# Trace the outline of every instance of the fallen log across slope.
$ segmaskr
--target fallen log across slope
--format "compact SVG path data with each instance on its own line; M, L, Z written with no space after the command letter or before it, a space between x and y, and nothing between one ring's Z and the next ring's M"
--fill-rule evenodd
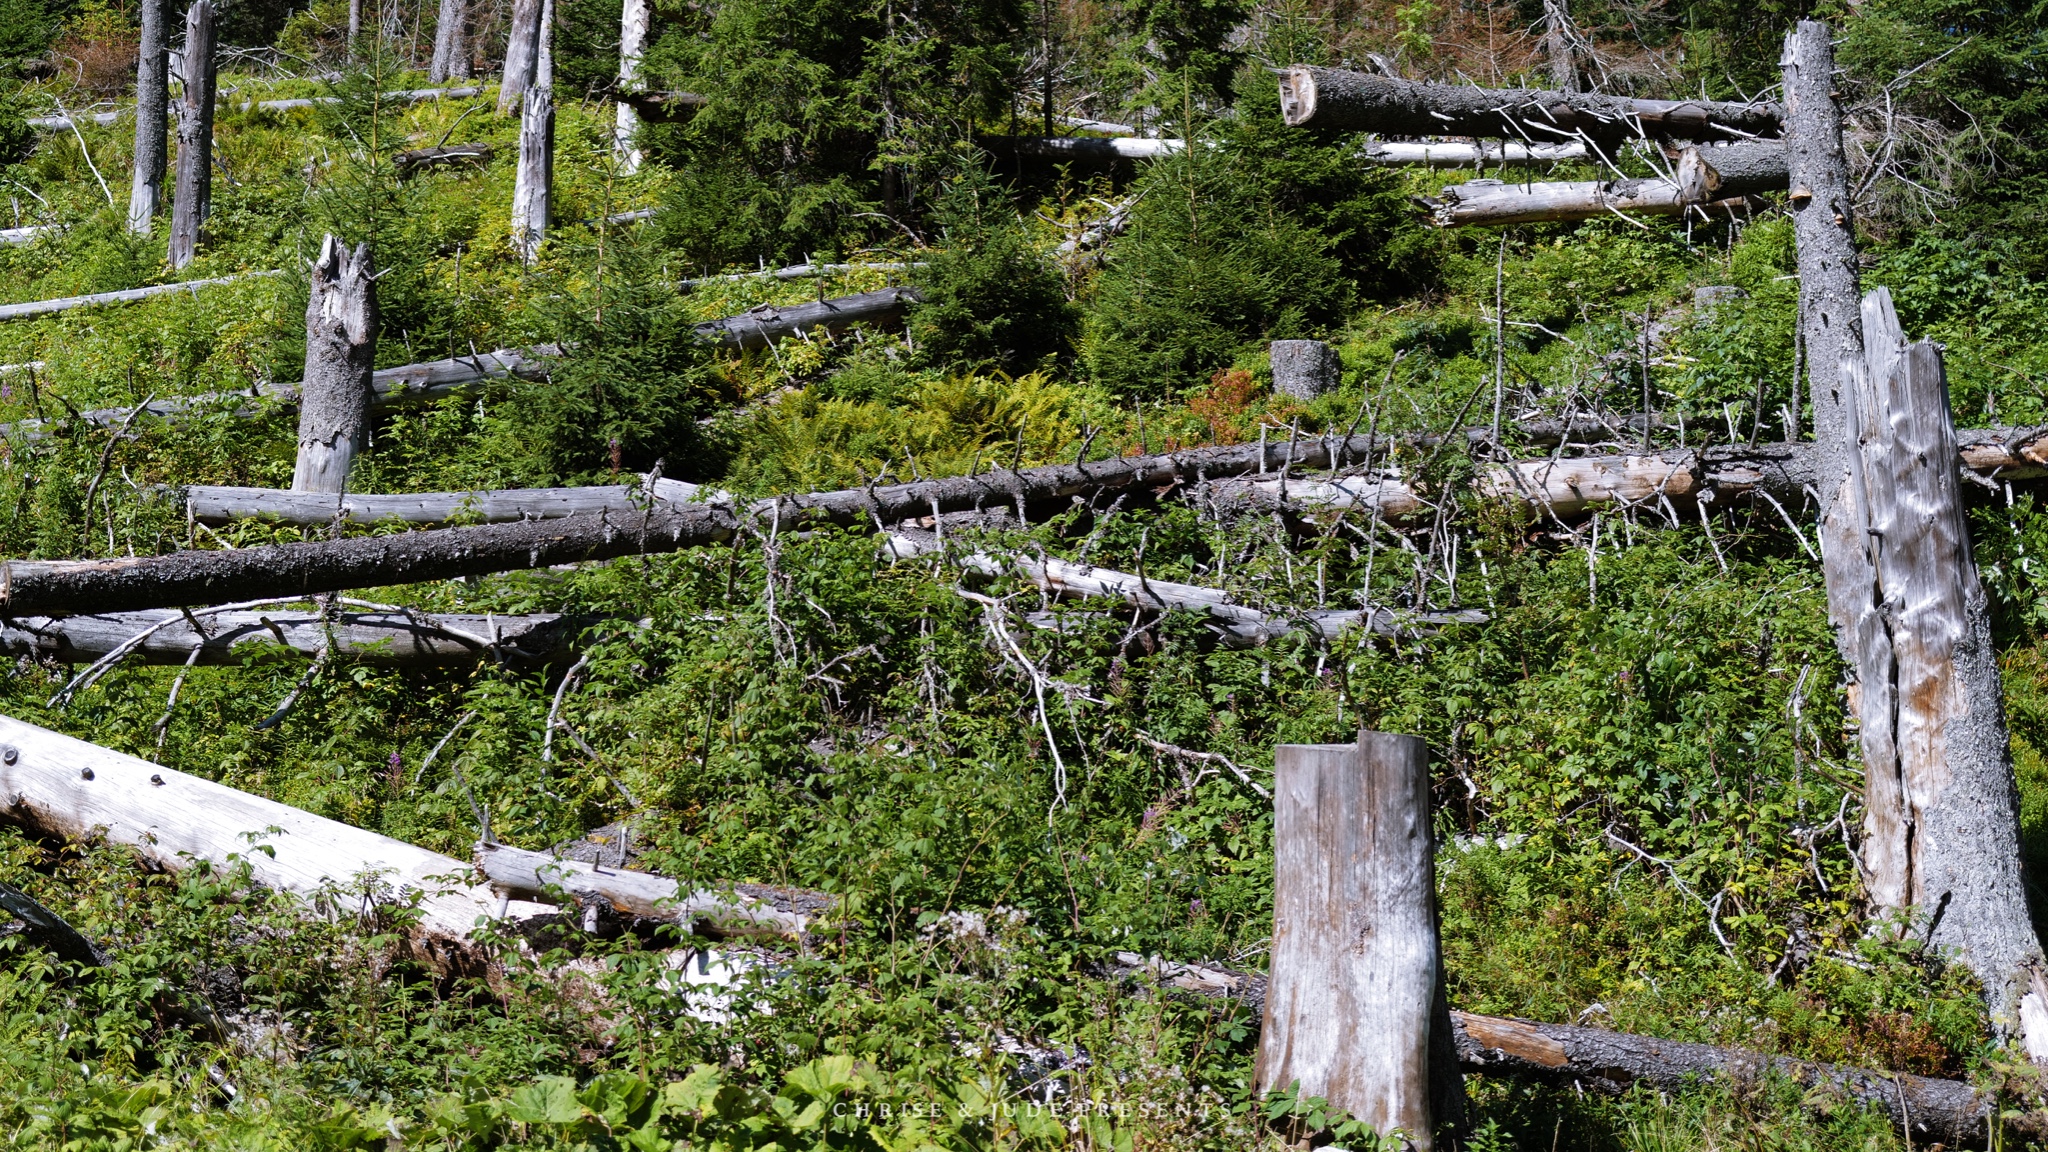
M1780 136L1784 111L1778 104L1696 100L1676 101L1640 99L1599 94L1525 89L1494 90L1462 85L1411 81L1328 68L1293 66L1279 71L1280 96L1285 123L1334 131L1367 131L1396 136L1448 135L1511 139L1543 144L1582 140L1609 154L1626 141L1645 138L1699 143Z
M407 613L403 611L347 611L326 619L314 609L210 613L199 620L205 632L196 632L190 618L172 608L135 612L63 616L0 617L0 655L75 664L96 661L134 643L126 658L152 664L237 665L270 649L310 657L327 652L368 663L398 666L451 666L491 657L522 663L546 662L568 654L575 637L576 619L558 614L513 615Z
M251 517L299 525L329 525L338 519L349 523L373 524L391 521L432 525L460 519L476 523L500 523L602 513L617 517L635 514L653 500L675 503L689 502L701 491L697 485L656 477L648 484L490 490L389 495L312 493L237 486L189 485L183 489L188 516L201 523L220 524Z
M477 868L493 887L520 900L550 900L557 891L586 907L596 902L627 916L686 923L699 934L714 937L803 937L812 919L840 905L840 899L817 891L753 884L718 885L683 893L676 879L628 869L601 869L588 863L492 843L479 843L474 851Z
M1360 152L1361 158L1374 164L1444 168L1468 168L1479 164L1520 166L1585 161L1590 156L1583 143L1531 144L1508 141L1443 142L1437 141L1378 141L1367 144Z
M57 313L78 308L139 301L167 294L230 283L246 279L278 276L284 273L274 270L263 270L213 278L150 286L134 289L0 305L0 321L26 318Z
M893 325L901 321L909 305L923 301L923 295L914 287L892 287L876 291L787 306L763 305L736 316L694 325L694 330L699 339L736 349L761 349L782 338L816 331L836 332L858 323Z
M1785 188L1788 180L1784 149L1774 141L1685 151L1678 160L1672 178L1655 178L1525 183L1496 180L1477 180L1445 188L1433 202L1432 215L1437 226L1487 225L1596 219L1611 215L1672 215Z

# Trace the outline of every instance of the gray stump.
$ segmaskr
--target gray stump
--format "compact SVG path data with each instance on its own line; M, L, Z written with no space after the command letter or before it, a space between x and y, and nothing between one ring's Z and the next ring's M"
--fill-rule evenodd
M1336 389L1341 384L1342 366L1337 348L1318 340L1276 340L1271 343L1270 356L1275 390L1300 400L1309 401Z
M307 352L301 393L298 453L292 487L294 491L345 493L348 470L365 441L379 318L369 245L358 245L353 252L334 236L328 234L313 268L307 317Z

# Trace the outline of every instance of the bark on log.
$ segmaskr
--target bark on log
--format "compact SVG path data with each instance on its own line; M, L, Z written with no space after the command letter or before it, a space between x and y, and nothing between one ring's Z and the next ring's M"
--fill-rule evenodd
M665 90L661 91L630 91L620 94L619 100L633 109L639 119L662 122L671 122L686 119L710 102L706 95L685 91Z
M897 272L927 267L924 262L877 262L854 264L817 264L807 263L780 268L749 272L717 274L679 281L679 290L686 293L701 285L717 282L771 278L783 281L812 279L822 276L834 276L863 271Z
M177 172L168 258L172 269L183 269L194 259L210 209L213 125L216 82L214 7L210 0L194 0L187 11L184 51L184 88L179 107Z
M922 301L922 294L914 287L900 287L783 307L764 305L733 317L696 325L694 330L700 339L735 349L760 349L784 337L817 331L837 332L858 323L882 325L900 323L909 305Z
M652 499L672 503L688 503L700 492L697 485L656 477L650 487L621 485L385 495L346 494L334 496L246 487L192 485L184 489L187 513L197 521L214 525L252 517L299 525L325 525L339 519L349 523L374 524L392 521L419 524L445 523L459 518L482 523L502 523L604 513L616 519L638 513Z
M639 87L641 66L649 28L650 8L649 0L621 0L621 25L620 58L617 87L621 93L631 93ZM622 98L615 107L614 152L623 172L630 174L639 171L642 155L636 143L640 122L639 113L632 103Z
M351 253L341 241L329 233L311 270L311 290L306 317L307 340L293 489L300 492L344 493L350 465L365 443L379 323L378 305L369 244L359 244Z
M435 28L433 51L428 71L429 82L439 83L456 78L467 78L470 74L470 53L466 32L467 6L464 0L440 0Z
M0 816L52 836L127 845L157 866L176 873L198 860L229 868L231 856L247 864L253 882L320 904L338 899L353 909L357 898L349 891L356 878L370 872L387 896L421 892L414 946L419 958L440 970L479 973L487 970L491 958L472 938L480 920L510 918L516 921L553 915L548 906L515 900L504 907L488 886L455 880L471 872L467 863L0 715ZM251 851L251 832L272 851Z
M1532 165L1586 161L1590 156L1584 144L1576 142L1560 144L1530 144L1495 141L1461 142L1433 142L1384 141L1368 143L1359 154L1367 161L1380 164L1425 166L1439 168L1470 168L1479 164L1502 165Z
M493 147L485 143L468 143L453 145L444 145L400 152L392 158L401 179L409 179L425 171L439 167L464 167L481 169L487 166L494 153Z
M1859 647L1860 737L1866 773L1865 857L1870 895L1880 908L1911 909L1926 920L1929 945L1954 950L1984 986L1994 1030L2003 1035L2022 1033L2036 1059L2048 1057L2048 1005L2033 984L2048 964L2030 920L2020 869L2018 799L1986 598L1971 552L1941 352L1928 341L1907 345L1885 288L1866 295L1861 309L1866 358L1841 364L1851 410L1853 512L1876 579L1859 603L1854 635L1884 640Z
M600 869L588 863L490 843L478 843L474 860L490 885L521 900L552 901L551 887L585 907L595 903L635 917L682 923L697 934L714 938L754 937L801 939L813 918L838 906L839 899L817 891L750 884L722 885L683 893L677 881L668 877L624 869Z
M1269 344L1269 358L1276 391L1302 401L1311 401L1341 386L1342 365L1338 350L1333 346L1320 340L1275 340Z
M0 617L0 654L68 664L89 663L109 654L145 630L156 628L126 659L149 664L185 664L198 647L197 665L238 665L247 657L280 650L311 658L325 650L370 664L419 667L462 666L487 656L527 664L557 660L572 650L576 620L556 614L513 616L387 612L340 612L329 622L317 611L293 610L210 614L201 618L206 633L196 634L180 610L161 609L142 612L54 617Z
M1482 179L1444 189L1432 212L1437 226L1488 225L1593 219L1614 215L1678 215L1694 207L1704 208L1787 187L1784 149L1774 141L1703 149L1687 149L1679 158L1674 179L1652 178L1570 182L1519 183Z
M514 0L497 104L499 115L508 115L521 107L525 92L534 84L536 56L541 35L542 9L543 0Z
M1336 131L1368 131L1401 136L1453 135L1523 140L1541 144L1583 139L1607 153L1627 141L1642 138L1704 142L1778 136L1784 110L1774 104L1707 101L1668 101L1524 89L1492 90L1456 85L1409 81L1336 69L1296 66L1281 71L1279 83L1284 122Z
M1446 1058L1450 1031L1438 947L1427 745L1416 737L1361 731L1357 744L1280 746L1276 751L1274 790L1274 906L1268 989L1255 1069L1256 1090L1268 1093L1296 1086L1300 1097L1322 1097L1385 1137L1399 1133L1418 1152L1434 1149L1436 1123L1458 1120L1463 1089L1454 1057Z
M168 95L167 74L166 0L140 0L140 39L137 72L136 130L128 219L130 233L149 236L156 216L161 209L163 180L166 168Z
M282 275L279 271L265 270L214 278L157 285L134 289L11 304L0 305L0 321L47 315L82 307L134 302L172 293L229 283L249 278Z

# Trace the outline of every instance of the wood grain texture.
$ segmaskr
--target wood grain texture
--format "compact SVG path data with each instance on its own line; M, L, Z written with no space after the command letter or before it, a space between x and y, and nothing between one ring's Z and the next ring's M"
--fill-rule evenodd
M183 58L184 90L179 104L177 167L168 260L173 269L183 269L195 258L210 211L214 107L217 81L215 50L215 11L211 0L195 0L187 9Z
M136 612L64 616L0 617L0 654L69 664L88 663L107 655L146 630L155 629L126 659L147 664L236 665L273 654L309 658L325 650L368 664L419 667L463 666L484 658L531 664L558 659L571 651L579 622L562 614L500 615L343 611L326 621L318 611L290 609L216 613L200 618L206 633L196 633L178 610L159 609Z
M1778 136L1784 110L1770 103L1645 100L1599 94L1520 89L1493 90L1461 85L1410 81L1357 72L1297 65L1279 71L1282 113L1288 125L1413 137L1451 135L1561 143L1579 138L1608 150L1634 138L1673 139L1698 142Z
M524 94L534 81L537 49L540 36L542 0L513 0L509 30L503 63L496 109L500 115L509 115L521 108Z
M1478 164L1516 166L1586 161L1590 156L1583 143L1539 144L1499 141L1374 141L1365 145L1360 154L1362 159L1375 164L1458 169L1473 167Z
M1400 1131L1413 1149L1435 1147L1432 1075L1456 1077L1456 1068L1432 1068L1432 1032L1448 1036L1448 1020L1438 1020L1440 977L1427 745L1419 738L1364 732L1355 745L1281 745L1276 751L1274 793L1274 918L1269 979L1255 1071L1257 1090L1270 1093L1297 1084L1299 1097L1322 1097L1383 1134Z
M127 226L132 234L145 236L151 233L155 216L161 211L163 183L167 164L168 67L166 28L166 0L139 0L140 36L137 69L136 125Z
M524 262L530 264L535 259L550 222L555 111L551 84L536 83L524 91L521 98L521 119L511 217L512 246Z
M309 302L306 313L306 352L300 394L297 455L292 487L298 492L341 493L346 490L349 468L366 441L379 318L374 269L369 244L359 244L351 251L344 242L329 233L311 270Z
M498 915L498 897L485 885L473 883L468 863L0 715L0 816L48 835L126 845L157 866L176 873L201 860L222 868L245 861L255 883L305 899L315 906L356 906L357 896L337 893L369 875L388 899L419 893L419 921L413 945L422 960L441 970L482 972L490 959L472 940L477 925ZM551 915L547 906L514 900L504 914L515 921Z
M640 89L642 61L648 39L651 7L648 0L621 0L621 30L617 90L623 94ZM631 175L639 170L643 155L636 142L640 126L640 114L632 102L622 99L615 105L614 154L624 172Z

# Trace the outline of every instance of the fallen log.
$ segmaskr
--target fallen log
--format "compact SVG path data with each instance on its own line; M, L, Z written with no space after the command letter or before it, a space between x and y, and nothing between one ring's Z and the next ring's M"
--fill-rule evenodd
M618 517L639 513L651 499L675 503L687 503L700 492L697 485L656 477L650 485L618 485L385 495L309 493L246 487L193 485L183 489L188 514L200 523L221 524L251 517L302 525L327 525L338 519L348 523L375 524L391 521L432 525L460 519L480 523L501 523L600 514Z
M246 279L283 275L280 270L247 272L223 277L165 284L127 290L20 303L0 305L0 321L52 314L77 308L138 301L172 293L235 282Z
M1185 141L1178 139L1111 137L983 136L976 142L994 156L1010 159L1027 159L1069 163L1116 164L1177 154L1185 148Z
M0 229L0 246L16 246L28 244L46 233L56 233L64 230L62 225L30 225L16 228Z
M1482 164L1499 165L1531 165L1586 161L1590 156L1583 143L1542 144L1490 141L1464 142L1441 142L1380 141L1367 144L1359 153L1363 159L1376 164L1444 168L1467 168Z
M102 125L112 124L128 114L126 108L83 116L44 116L26 118L31 127L43 130L66 131L75 123ZM447 98L461 98L479 95L483 89L473 86L394 91L382 93L381 100L410 103ZM308 108L321 105L339 103L339 97L311 97L260 101L246 101L232 107L244 113L254 110L279 111Z
M1746 197L1787 187L1784 148L1773 142L1704 149L1688 149L1680 156L1673 179L1655 178L1529 183L1477 180L1445 188L1431 208L1434 223L1441 227L1586 220L1615 215L1680 215L1689 209L1735 205Z
M756 937L801 939L813 919L841 905L837 897L811 890L752 884L716 885L684 893L676 880L655 874L624 869L602 869L584 862L492 843L479 843L475 850L475 865L490 885L520 900L553 901L562 893L587 909L597 905L635 917L681 923L701 935L717 938Z
M687 292L708 283L771 278L783 281L806 280L824 276L836 276L862 271L896 272L927 267L924 262L883 262L848 264L816 264L808 262L802 264L753 272L725 273L683 280L677 285L680 291Z
M461 666L487 656L527 664L555 661L573 650L577 620L557 614L509 616L378 611L337 612L331 620L313 610L254 611L210 613L201 618L202 634L179 609L157 609L138 612L67 616L0 617L0 654L66 664L90 663L111 655L145 632L149 635L124 658L148 664L237 665L272 652L313 658L324 651L374 665L420 667Z
M494 153L492 146L483 142L452 145L443 145L400 152L392 158L401 179L409 179L423 172L439 167L482 169L488 165Z
M380 903L418 895L417 918L411 923L413 954L439 971L478 974L488 971L492 957L473 935L481 922L551 919L554 910L543 904L501 900L487 885L470 883L465 862L0 715L0 816L51 837L125 845L156 866L176 873L202 860L222 870L243 863L252 881L321 906L358 909L365 879L381 896Z
M911 287L893 287L876 291L789 306L764 305L733 317L694 325L695 334L702 340L735 349L761 349L783 337L815 331L837 332L856 324L892 325L901 321L909 305L923 301L922 293Z
M1333 131L1367 131L1396 136L1454 135L1552 143L1580 139L1610 155L1623 142L1645 138L1698 143L1779 136L1784 110L1776 104L1709 101L1669 101L1527 89L1488 90L1469 86L1410 81L1328 68L1294 66L1280 71L1279 86L1284 121L1290 126L1308 126Z

